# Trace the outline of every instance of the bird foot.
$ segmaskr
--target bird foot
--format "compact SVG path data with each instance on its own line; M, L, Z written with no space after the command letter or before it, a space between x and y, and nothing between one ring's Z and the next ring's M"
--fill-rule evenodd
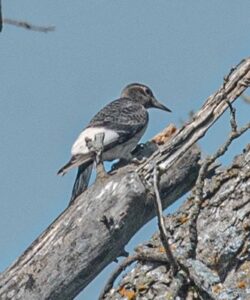
M145 162L147 159L148 158L144 157L141 159L139 159L135 157L135 158L132 159L131 162L136 165L139 165Z

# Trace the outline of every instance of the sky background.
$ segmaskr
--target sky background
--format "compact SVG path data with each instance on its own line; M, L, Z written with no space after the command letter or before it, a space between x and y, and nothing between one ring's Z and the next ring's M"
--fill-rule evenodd
M173 110L171 115L158 110L150 110L150 123L142 141L146 141L160 131L170 122L180 126L181 121L187 120L189 111L198 110L208 96L218 89L229 70L243 58L250 55L250 1L218 1L122 0L76 0L72 1L58 0L10 0L2 2L4 17L25 20L38 25L56 25L56 31L48 34L32 32L11 26L6 25L0 35L1 90L0 107L0 185L1 191L0 214L0 272L12 263L30 244L67 206L75 176L74 170L62 178L56 176L57 170L69 159L71 146L77 136L95 113L108 102L117 98L125 85L132 82L141 82L149 85L155 93L156 97ZM222 144L230 130L228 111L209 131L200 144L204 154L210 154ZM80 300L90 300L97 299L98 295L115 263L113 263L76 298ZM127 246L127 250L132 251L136 244L148 240L157 227L154 219L142 229ZM229 163L235 153L240 153L250 139L250 134L248 133L236 141L221 161L225 164ZM240 99L236 103L238 123L242 125L249 121L250 107ZM176 204L166 211L170 213L178 206Z

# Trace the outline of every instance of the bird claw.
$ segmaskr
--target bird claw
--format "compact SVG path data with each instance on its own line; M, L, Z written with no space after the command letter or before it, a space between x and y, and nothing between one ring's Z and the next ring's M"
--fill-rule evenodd
M144 157L141 159L139 159L135 157L135 158L132 159L131 162L136 165L138 166L139 165L145 162L147 159L148 158Z

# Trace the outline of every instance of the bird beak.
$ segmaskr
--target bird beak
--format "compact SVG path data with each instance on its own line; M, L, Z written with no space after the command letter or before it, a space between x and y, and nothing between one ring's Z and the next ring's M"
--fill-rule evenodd
M152 106L159 109L169 112L171 112L171 110L159 102L156 98L152 98Z

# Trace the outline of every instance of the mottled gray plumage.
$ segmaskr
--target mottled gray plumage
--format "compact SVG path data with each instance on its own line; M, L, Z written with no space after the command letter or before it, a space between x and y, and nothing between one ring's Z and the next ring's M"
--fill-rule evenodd
M95 153L88 148L86 142L86 138L93 140L97 134L104 133L103 150L102 156L103 160L112 160L121 158L125 159L129 159L132 151L136 146L141 137L145 131L148 123L148 114L147 109L155 107L166 111L170 111L169 109L157 101L152 92L148 87L142 84L134 83L125 87L122 92L120 98L108 104L95 115L87 126L78 137L72 148L72 158L65 166L58 171L58 174L62 175L75 166L79 166L77 175L72 194L71 202L81 193L86 189L90 176L92 170L92 166L95 158Z
M119 134L119 139L113 143L122 143L128 140L147 126L148 122L148 113L142 104L128 98L119 98L106 106L94 116L87 127L88 128L99 127L103 127L107 129L113 130ZM114 145L110 144L108 148L110 148Z

